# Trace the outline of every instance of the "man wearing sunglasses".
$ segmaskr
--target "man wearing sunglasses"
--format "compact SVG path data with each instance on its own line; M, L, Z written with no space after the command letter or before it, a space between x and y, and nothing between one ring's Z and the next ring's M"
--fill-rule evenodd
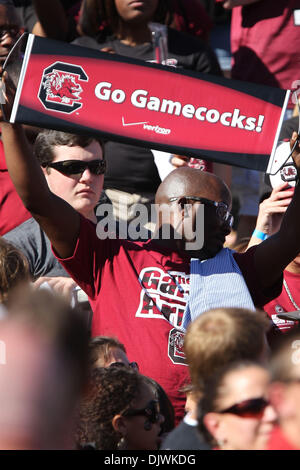
M95 208L98 204L103 186L104 174L107 162L103 159L102 147L100 142L90 137L77 135L54 131L45 130L37 136L34 147L34 153L42 169L49 187L54 194L63 199L86 218L96 224ZM30 218L6 234L5 238L19 248L26 256L28 260L31 274L38 287L45 282L53 288L68 295L76 288L76 284L53 255L49 239L34 218Z
M189 168L177 169L166 178L158 190L156 202L173 209L169 223L171 230L167 240L160 236L164 212L159 213L158 237L143 243L119 239L99 239L93 223L82 216L62 199L51 192L38 164L29 151L20 126L3 123L3 135L8 168L17 190L26 206L50 239L57 257L73 278L88 295L93 311L92 335L116 336L125 346L129 357L136 360L142 373L155 379L166 391L173 403L177 419L183 416L185 397L178 391L189 379L183 351L184 334L181 330L184 316L189 305L191 262L195 259L195 288L191 290L196 301L200 300L203 309L222 306L262 305L277 295L281 288L282 270L300 251L300 188L296 188L292 202L286 213L280 230L277 234L243 254L233 254L222 249L225 237L230 231L230 212L231 198L228 189L220 179L213 175ZM203 220L197 218L198 210L204 212L204 245L196 250L187 251L187 243L193 242L189 234L179 239L174 236L178 227L186 218L191 221L196 234L203 228ZM300 149L298 144L293 154L298 171L300 171ZM210 281L201 292L197 287L197 281ZM228 299L239 303L239 305L228 305ZM206 274L202 276L197 273L202 268ZM293 135L292 146L298 137ZM231 273L226 273L231 262ZM195 313L204 311L197 307ZM223 269L223 255L226 261ZM218 276L221 272L220 282Z

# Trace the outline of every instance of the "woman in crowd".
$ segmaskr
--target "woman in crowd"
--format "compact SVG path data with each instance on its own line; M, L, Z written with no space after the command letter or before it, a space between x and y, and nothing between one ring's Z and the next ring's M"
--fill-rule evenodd
M78 448L94 448L100 450L158 450L160 443L161 426L164 420L160 412L157 396L154 389L143 376L131 368L122 367L96 368L91 374L87 391L81 403L76 439Z
M104 336L96 336L90 340L89 347L89 367L92 369L104 367L130 367L138 371L138 364L135 362L130 362L126 354L126 350L123 344L119 342L117 338ZM159 402L159 406L165 421L162 424L162 435L171 431L175 427L174 418L174 410L172 404L169 399L164 390L157 382L149 377L144 377L145 381L149 383L150 387L153 387L156 392L157 398Z
M262 366L250 361L242 361L229 364L223 368L207 382L203 399L199 407L199 428L205 435L215 449L226 450L260 450L264 449L269 438L277 417L274 410L268 401L269 374Z

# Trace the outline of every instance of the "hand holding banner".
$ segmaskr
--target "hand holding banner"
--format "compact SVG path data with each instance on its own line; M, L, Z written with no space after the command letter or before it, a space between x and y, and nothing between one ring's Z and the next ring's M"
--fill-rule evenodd
M30 34L21 40L28 38L10 122L16 122L77 133L90 134L122 142L174 153L265 171L270 155L275 149L282 118L290 93L283 90L246 83L140 61L34 36Z

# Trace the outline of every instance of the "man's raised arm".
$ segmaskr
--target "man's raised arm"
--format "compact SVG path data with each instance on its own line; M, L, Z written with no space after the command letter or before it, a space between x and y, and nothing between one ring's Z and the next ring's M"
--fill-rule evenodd
M258 276L261 283L265 288L269 287L278 280L286 266L300 253L300 184L298 180L296 185L293 197L284 215L281 225L280 230L275 234L257 246L254 260ZM292 156L299 176L300 176L300 148L298 141ZM291 149L297 141L297 133L294 132L290 142Z
M58 255L62 258L66 258L72 255L74 250L80 227L80 215L69 204L51 192L38 162L30 148L23 130L21 126L17 124L10 124L6 122L1 122L2 137L8 171L16 189L24 204L46 233L55 248Z

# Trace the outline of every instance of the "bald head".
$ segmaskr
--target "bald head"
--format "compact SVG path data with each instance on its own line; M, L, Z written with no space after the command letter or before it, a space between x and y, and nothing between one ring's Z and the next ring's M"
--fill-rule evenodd
M197 196L202 197L219 202L224 201L229 207L231 204L231 196L228 188L224 182L218 177L212 173L204 172L200 170L187 167L182 167L173 171L166 177L157 190L155 202L158 204L168 203L170 198L184 196Z

